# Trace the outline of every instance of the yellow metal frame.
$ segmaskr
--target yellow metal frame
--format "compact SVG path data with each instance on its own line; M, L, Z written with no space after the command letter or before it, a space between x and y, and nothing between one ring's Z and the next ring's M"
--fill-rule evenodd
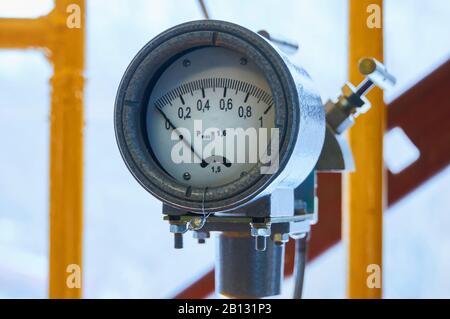
M368 97L372 105L371 110L359 118L349 134L350 145L354 155L356 171L345 176L344 181L344 229L343 236L348 248L347 273L347 293L349 298L382 298L382 288L371 288L367 283L367 279L372 273L368 269L369 265L375 265L382 269L382 216L385 196L383 158L383 141L386 119L385 107L382 90L375 88L369 93ZM349 76L352 83L358 83L363 79L358 69L358 61L364 57L373 57L383 62L383 28L369 28L366 21L371 13L367 11L370 5L378 5L382 11L383 5L383 0L349 0Z
M46 16L35 19L0 19L0 48L19 49L37 48L43 50L53 67L53 75L51 79L50 144L50 205L49 298L81 298L81 288L70 288L67 283L69 265L75 264L82 268L82 227L83 205L83 108L85 33L85 0L56 0L54 9ZM69 8L78 5L80 9L81 28L69 28L67 22L70 12Z

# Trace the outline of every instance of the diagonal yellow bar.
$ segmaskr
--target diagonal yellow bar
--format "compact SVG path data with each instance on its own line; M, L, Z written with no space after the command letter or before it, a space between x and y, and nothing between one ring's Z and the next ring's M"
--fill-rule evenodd
M49 276L49 298L81 298L81 288L77 284L77 277L81 277L82 255L83 178L83 109L85 29L85 0L57 0L54 8L49 15L35 19L0 19L0 48L13 48L17 49L38 48L43 50L53 66L53 75L51 79L50 146L50 219ZM79 19L80 24L67 24L70 18Z
M383 138L385 128L386 116L382 90L375 88L367 95L373 107L365 114L358 118L354 127L350 130L349 139L354 156L356 168L355 172L346 175L344 179L344 231L343 236L348 248L347 265L347 293L349 298L382 298L382 289L378 284L381 280L382 258L382 217L384 202ZM383 62L383 55L382 0L349 0L349 76L352 83L357 84L363 79L358 70L358 61L364 57L373 57Z

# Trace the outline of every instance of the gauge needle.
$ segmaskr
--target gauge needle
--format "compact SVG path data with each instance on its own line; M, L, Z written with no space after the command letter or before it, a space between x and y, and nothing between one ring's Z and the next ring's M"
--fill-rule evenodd
M191 151L201 162L200 166L205 167L208 165L202 157L198 154L190 143L185 139L184 138L182 134L179 134L180 139L185 143L185 145L189 147ZM178 133L179 133L178 129L175 126L165 114L159 107L155 106L155 107L164 118L172 129Z
M207 159L203 162L205 163L201 163L201 167L206 167L211 163L221 163L226 167L231 167L232 165L231 163L226 157L222 156L217 156L213 155L213 156L206 158Z

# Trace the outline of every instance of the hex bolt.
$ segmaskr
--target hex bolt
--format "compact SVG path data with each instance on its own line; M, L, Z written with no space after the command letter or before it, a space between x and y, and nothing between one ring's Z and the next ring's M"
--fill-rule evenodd
M187 231L187 224L183 222L175 221L171 221L170 224L170 232L174 234L174 248L177 249L182 249L183 247L183 233Z
M203 244L207 241L205 240L210 237L210 233L207 231L194 231L193 234L193 238L197 240L199 244Z
M262 223L252 223L250 224L251 228L251 236L256 238L255 239L255 249L258 251L265 251L266 249L266 241L267 237L270 237L271 233L271 231L270 224Z
M183 234L181 233L174 233L174 248L177 249L182 249L183 247Z
M266 249L266 241L267 241L265 236L256 236L255 239L255 249L258 251L265 251Z
M187 224L185 223L175 222L171 222L170 225L170 232L173 233L183 233L187 231Z

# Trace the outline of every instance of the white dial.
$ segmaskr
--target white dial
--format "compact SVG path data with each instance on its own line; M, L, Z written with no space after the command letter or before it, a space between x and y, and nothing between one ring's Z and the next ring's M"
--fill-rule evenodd
M157 81L152 90L149 100L146 120L147 134L151 149L162 169L184 185L198 187L212 187L221 186L239 179L257 165L259 140L264 139L269 141L274 122L275 109L270 88L263 75L250 59L231 50L219 47L204 47L185 54L170 64ZM261 129L267 129L267 136L260 135ZM253 138L252 132L257 132L256 142ZM233 140L230 134L236 134Z

